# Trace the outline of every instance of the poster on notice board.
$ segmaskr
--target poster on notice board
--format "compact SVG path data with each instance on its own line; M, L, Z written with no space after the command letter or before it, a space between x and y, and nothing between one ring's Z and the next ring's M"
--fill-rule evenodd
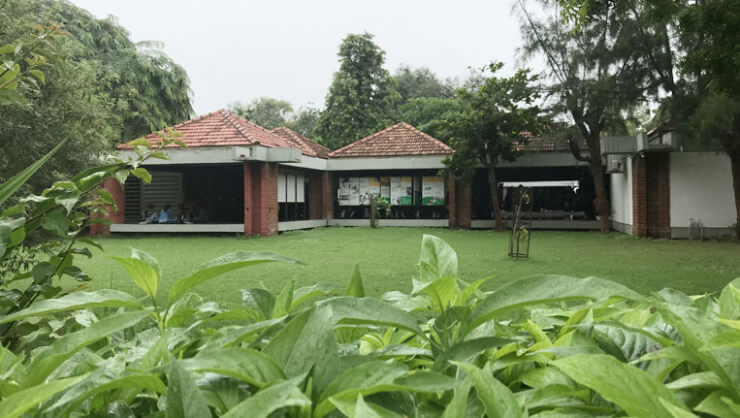
M412 177L390 177L390 187L391 205L398 206L409 206L413 204L413 198Z
M444 182L442 177L436 176L424 176L422 179L422 206L444 206Z

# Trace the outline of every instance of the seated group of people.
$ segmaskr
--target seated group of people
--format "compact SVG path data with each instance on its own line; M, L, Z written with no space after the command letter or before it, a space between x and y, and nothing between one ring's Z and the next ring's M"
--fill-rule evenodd
M150 204L143 213L141 224L175 224L182 223L186 224L199 223L208 223L208 218L206 210L202 207L197 210L197 217L194 212L189 209L185 205L181 205L179 217L174 215L169 204L164 205L160 211L158 212L154 210L154 206Z

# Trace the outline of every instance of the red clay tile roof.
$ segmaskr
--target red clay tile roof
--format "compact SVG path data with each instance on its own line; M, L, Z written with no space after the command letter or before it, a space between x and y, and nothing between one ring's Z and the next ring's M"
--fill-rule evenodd
M454 150L440 141L418 130L407 123L402 122L397 124L329 153L329 157L365 157L388 156L433 155L445 155L452 154Z
M568 136L567 127L563 125L556 125L548 132L537 137L532 136L530 133L522 133L529 138L526 143L513 143L513 149L528 152L570 152L568 141ZM580 150L584 153L587 149L587 144L581 135L577 135L576 140Z
M189 147L255 145L261 145L267 147L292 147L291 143L259 126L253 123L249 122L226 110L219 110L179 124L172 128L184 135L179 138ZM161 139L155 132L144 137L153 144ZM127 144L118 145L118 149L128 149L133 148Z
M270 132L279 136L290 143L295 147L301 149L304 155L322 158L328 158L330 151L329 149L309 139L286 127L280 127L271 130Z

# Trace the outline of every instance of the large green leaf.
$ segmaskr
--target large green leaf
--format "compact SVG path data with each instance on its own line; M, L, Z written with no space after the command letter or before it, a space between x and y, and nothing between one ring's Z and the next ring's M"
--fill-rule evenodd
M356 264L354 268L353 274L350 283L345 293L346 296L355 297L365 297L365 292L360 271L359 264Z
M449 366L451 361L467 361L472 357L477 355L482 352L491 348L498 347L515 342L512 339L499 337L484 337L473 339L460 342L452 346L448 349L437 356L433 362L432 370L443 371Z
M174 283L169 292L168 298L170 303L174 302L183 294L195 287L218 276L235 270L254 265L270 262L284 262L296 264L301 264L298 260L271 253L247 251L237 251L214 259L199 266L195 272L189 276L181 279Z
M493 376L489 363L483 370L469 363L454 362L454 364L468 375L476 389L477 395L486 408L486 416L494 418L500 417L507 418L524 417L525 415L522 410L512 392L506 386Z
M42 300L33 304L28 308L0 318L0 323L6 323L29 317L47 315L59 312L89 308L109 307L118 308L141 309L141 305L135 298L128 294L120 291L108 289L104 289L92 292L75 292L59 298Z
M31 386L41 383L55 369L74 354L83 348L111 334L135 325L150 314L146 311L135 311L119 313L104 318L79 331L64 336L34 355L29 366L29 373L23 381L25 387Z
M336 399L332 398L331 401L340 412L349 418L400 418L401 415L372 403L367 403L361 395L358 395L355 400Z
M83 380L86 376L83 375L54 381L36 386L29 387L4 398L0 403L0 410L4 418L14 418L19 417L36 407L42 402L50 398L56 394Z
M209 418L212 416L206 402L205 398L197 386L188 372L182 368L178 362L172 362L168 376L168 382L166 398L166 417L171 418Z
M537 276L513 282L501 287L479 303L473 313L470 329L500 314L528 306L552 302L582 300L599 300L614 296L636 299L642 298L639 294L620 284L607 280L596 278L589 278L581 279L564 276L553 276Z
M117 261L127 272L135 284L140 288L145 291L150 298L155 299L157 293L159 278L156 270L147 262L141 259L134 258L112 257L111 258Z
M294 286L294 282L291 280L286 284L276 298L273 308L272 314L271 318L276 318L284 316L289 314L292 303Z
M281 408L288 407L306 407L311 405L311 401L298 389L293 381L286 381L262 390L239 404L222 417L237 418L245 417L256 418L266 418L273 412Z
M374 298L366 297L362 298L350 297L335 297L318 303L317 306L321 308L329 308L331 311L331 317L334 323L389 326L409 330L421 336L425 336L413 316L389 304Z
M122 389L135 389L134 394L147 390L161 394L166 394L167 388L158 376L148 374L137 374L122 377L97 385L70 399L62 399L44 411L53 415L60 415L65 416L85 400L98 394L113 390ZM65 398L67 397L67 393L65 393Z
M268 356L258 351L245 348L229 348L220 350L209 350L200 353L195 357L179 361L183 368L189 371L206 372L211 372L233 377L244 381L257 387L263 387L278 380L285 380L286 377L281 368Z
M658 399L661 398L679 408L686 409L681 401L668 389L652 376L638 368L621 362L611 356L600 354L580 354L556 360L551 363L581 385L589 387L606 399L618 405L629 414L634 416L669 417L673 415Z
M419 261L419 281L427 283L432 282L440 278L447 277L457 277L458 265L456 252L443 240L435 236L425 234L422 239L421 250Z
M63 140L48 153L44 156L2 184L0 184L0 207L11 196L36 172L65 144L67 140Z

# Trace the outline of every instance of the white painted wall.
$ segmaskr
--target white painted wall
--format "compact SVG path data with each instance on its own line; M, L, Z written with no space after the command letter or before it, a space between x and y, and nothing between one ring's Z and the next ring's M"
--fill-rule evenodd
M616 222L627 225L633 225L632 190L632 158L626 156L624 166L624 173L610 173L611 189L611 219Z
M725 153L693 152L675 152L670 154L670 183L671 227L688 227L690 218L701 219L705 227L714 228L723 228L732 226L736 221L734 196L732 186L730 158Z

